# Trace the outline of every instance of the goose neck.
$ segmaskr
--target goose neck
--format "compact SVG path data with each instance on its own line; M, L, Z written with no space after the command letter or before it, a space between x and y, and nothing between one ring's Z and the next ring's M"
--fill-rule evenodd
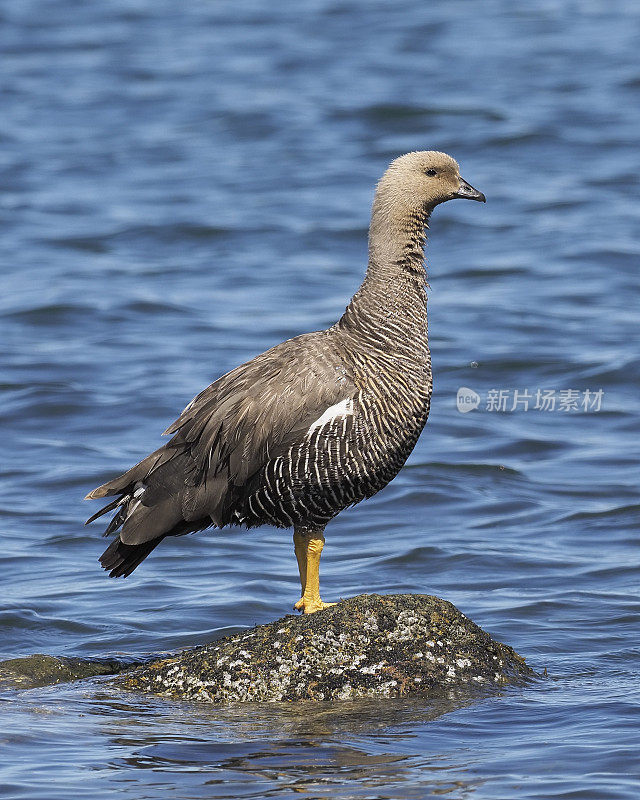
M339 323L343 327L361 337L372 339L386 351L425 350L427 339L427 316L426 273L424 263L427 216L407 215L397 221L384 214L376 214L375 204L369 240L369 263L363 283L352 299Z

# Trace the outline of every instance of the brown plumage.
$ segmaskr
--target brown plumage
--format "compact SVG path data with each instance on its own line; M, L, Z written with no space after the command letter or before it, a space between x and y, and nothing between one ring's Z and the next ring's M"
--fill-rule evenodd
M378 185L373 207L369 241L369 264L365 279L340 320L327 330L302 335L286 341L222 376L197 396L167 430L171 440L121 476L90 492L87 498L117 497L88 521L110 511L116 511L105 533L120 532L99 560L112 576L128 576L165 537L226 525L294 527L303 596L296 606L309 612L323 608L315 583L325 524L346 507L376 493L396 475L413 448L427 419L432 387L430 356L428 347L424 259L425 229L431 210L441 202L458 197L484 201L484 196L460 178L457 162L445 154L431 151L409 153L393 162Z

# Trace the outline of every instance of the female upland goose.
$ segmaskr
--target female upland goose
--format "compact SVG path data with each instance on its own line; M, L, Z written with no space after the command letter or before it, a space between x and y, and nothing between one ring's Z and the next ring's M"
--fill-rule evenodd
M374 199L369 239L369 263L365 278L340 320L327 330L300 335L282 343L219 378L192 401L166 432L172 439L123 475L88 493L87 498L117 497L88 520L116 510L104 535L120 532L99 560L112 577L128 576L164 538L227 525L292 527L302 591L295 608L309 614L326 607L319 593L319 566L326 524L345 508L375 494L396 475L411 452L427 419L433 385L427 335L426 280L424 265L425 228L434 206L457 197L485 202L485 196L461 179L457 162L444 153L429 151L408 153L393 162L380 180Z

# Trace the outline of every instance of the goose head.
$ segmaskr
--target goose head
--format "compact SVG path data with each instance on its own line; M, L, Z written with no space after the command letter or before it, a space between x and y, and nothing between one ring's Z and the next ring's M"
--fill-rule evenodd
M394 208L419 217L430 213L438 204L454 199L466 199L486 202L485 195L473 187L461 177L458 164L450 155L436 151L415 151L404 155L393 161L379 182L377 190L377 200L382 200L382 206L390 210Z

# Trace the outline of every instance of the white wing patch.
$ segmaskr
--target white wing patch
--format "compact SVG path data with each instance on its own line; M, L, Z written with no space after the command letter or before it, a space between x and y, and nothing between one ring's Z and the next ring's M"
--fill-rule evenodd
M316 420L312 424L309 428L306 435L308 437L316 430L322 428L328 423L337 418L346 416L353 415L353 398L347 398L333 405L325 410L323 414Z

